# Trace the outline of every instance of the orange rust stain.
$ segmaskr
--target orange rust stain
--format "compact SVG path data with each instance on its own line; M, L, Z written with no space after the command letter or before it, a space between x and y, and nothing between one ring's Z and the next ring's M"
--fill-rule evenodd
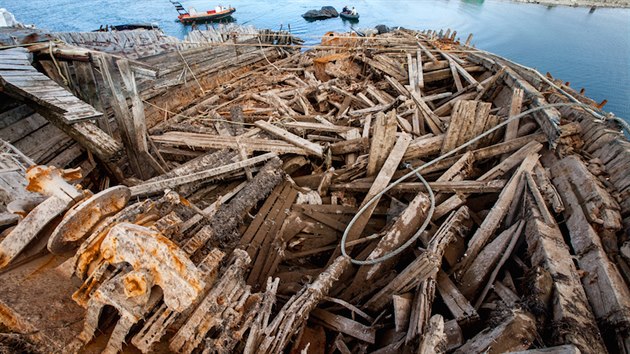
M4 306L0 304L0 322L1 322L12 330L20 330L22 329L18 320L11 312L11 311Z
M339 34L331 31L324 34L321 41L321 45L326 46L337 46L352 47L357 45L360 41L356 34ZM354 38L347 38L349 37L356 37Z
M320 63L324 64L333 61L341 60L349 58L351 56L348 54L342 54L336 53L338 54L333 54L313 59L314 64L315 63Z
M218 296L216 302L220 305L224 305L225 303L225 298L222 296Z
M146 282L142 279L136 276L128 276L124 278L125 292L128 296L133 297L141 295L146 292Z
M45 166L37 165L31 167L27 169L26 174L29 183L26 187L26 190L33 192L40 192L45 190L40 182L53 180L52 179L51 175L54 174L60 175L58 171L55 167L49 166Z
M141 226L145 225L149 225L150 223L154 222L159 219L159 216L154 214L146 214L144 215L139 215L136 217L136 221L133 223Z
M190 202L185 198L180 196L180 203L185 206L190 206Z
M96 259L100 256L100 247L102 243L110 228L106 228L103 232L101 232L90 247L86 251L82 252L77 263L76 269L77 269L76 273L81 274L85 273L89 265Z
M433 42L436 47L442 50L449 50L456 49L456 47L461 43L458 41L454 41L449 38L443 38L437 40Z
M177 256L173 255L173 261L175 264L177 271L181 274L185 273L185 266L184 264Z
M80 168L75 168L73 169L68 169L62 170L61 174L63 178L67 181L79 180L83 177Z
M8 256L3 252L1 252L0 255L0 268L4 267L5 266L9 263L10 260Z

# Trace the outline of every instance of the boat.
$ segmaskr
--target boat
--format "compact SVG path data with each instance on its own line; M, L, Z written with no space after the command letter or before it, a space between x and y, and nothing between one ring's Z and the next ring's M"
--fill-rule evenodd
M338 15L343 19L348 20L358 20L360 15L358 13L354 14L353 14L349 11L347 12L342 12Z
M196 22L204 22L221 20L231 16L236 10L236 9L230 6L226 7L219 5L214 8L216 9L199 12L194 8L192 6L188 11L182 6L180 2L176 1L170 1L175 7L179 14L178 19L181 23L188 24Z

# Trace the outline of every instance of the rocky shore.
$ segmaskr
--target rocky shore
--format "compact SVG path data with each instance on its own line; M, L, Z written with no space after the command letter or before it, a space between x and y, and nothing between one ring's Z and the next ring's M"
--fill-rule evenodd
M515 0L513 1L524 3L531 3L552 6L561 6L584 7L609 7L626 8L630 8L630 0Z

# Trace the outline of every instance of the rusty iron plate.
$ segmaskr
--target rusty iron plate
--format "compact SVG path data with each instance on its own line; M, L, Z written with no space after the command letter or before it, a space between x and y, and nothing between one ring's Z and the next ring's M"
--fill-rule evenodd
M130 191L128 187L124 186L116 186L107 189L96 194L77 205L67 213L62 221L50 237L48 243L48 250L54 254L61 254L74 248L88 236L92 230L101 220L122 210L126 205L130 198Z

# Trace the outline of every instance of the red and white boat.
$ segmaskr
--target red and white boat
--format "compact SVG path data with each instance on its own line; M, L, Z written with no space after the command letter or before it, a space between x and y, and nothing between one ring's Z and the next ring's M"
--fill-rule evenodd
M215 21L223 19L232 15L236 10L236 9L230 6L226 7L219 5L214 8L216 9L205 11L199 12L194 8L190 7L188 11L182 6L180 2L176 1L171 1L174 5L179 14L178 18L181 23L187 24L195 22L202 22Z

